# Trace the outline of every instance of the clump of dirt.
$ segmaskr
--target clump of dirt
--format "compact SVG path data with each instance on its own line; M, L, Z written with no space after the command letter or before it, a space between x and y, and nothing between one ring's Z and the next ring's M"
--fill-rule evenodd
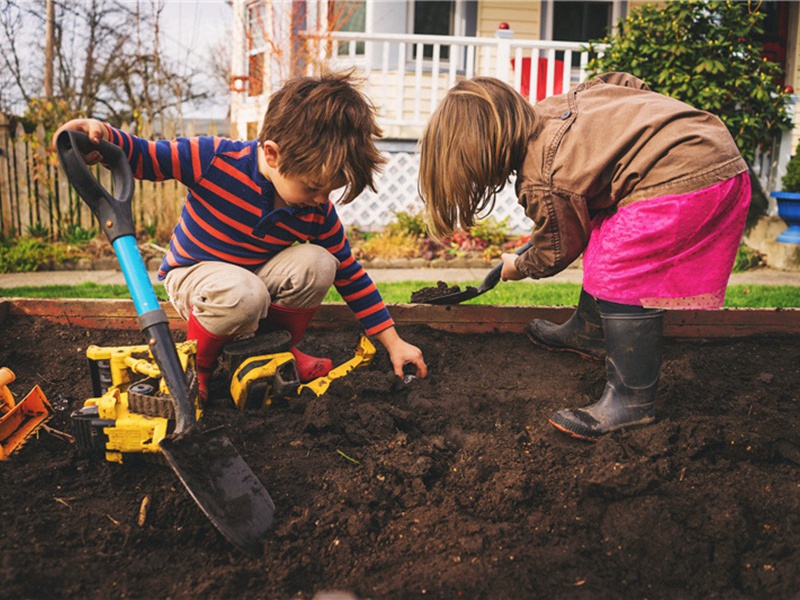
M221 425L277 504L276 520L261 557L242 556L218 533L167 467L133 461L120 465L78 456L74 446L43 432L0 466L0 565L0 598L109 597L310 598L322 590L345 590L360 598L525 598L529 597L790 598L800 589L800 409L796 339L772 337L704 342L667 340L655 422L652 427L615 433L592 445L556 433L546 420L557 408L581 406L599 396L604 384L604 365L533 347L521 334L459 335L415 327L403 330L404 337L424 350L430 376L405 383L394 375L382 349L370 366L335 382L322 398L298 399L264 411L239 413L225 396L225 381L214 381L214 399L205 416L208 426ZM141 342L139 332L89 331L22 317L6 319L0 346L0 363L18 374L12 389L21 395L38 383L58 411L50 426L70 432L69 414L92 394L84 353L88 344L123 345ZM358 330L310 333L300 347L341 362L352 356ZM137 524L144 497L151 501L145 522Z
M461 288L457 285L451 285L439 280L435 286L424 287L413 292L410 299L410 303L430 303L433 301L443 299L441 298L449 296L462 292ZM478 291L473 286L467 286L464 291Z

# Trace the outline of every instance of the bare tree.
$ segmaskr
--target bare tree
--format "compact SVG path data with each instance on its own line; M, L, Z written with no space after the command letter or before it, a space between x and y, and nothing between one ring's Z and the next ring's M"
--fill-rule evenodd
M168 59L163 52L161 16L167 0L138 0L134 2L118 0L56 0L54 25L53 97L66 102L71 112L106 119L118 124L142 117L154 122L162 118L175 116L184 103L205 98L209 93L200 77L201 60L194 67ZM45 0L4 0L0 13L0 72L0 109L7 110L29 104L43 93L44 56Z

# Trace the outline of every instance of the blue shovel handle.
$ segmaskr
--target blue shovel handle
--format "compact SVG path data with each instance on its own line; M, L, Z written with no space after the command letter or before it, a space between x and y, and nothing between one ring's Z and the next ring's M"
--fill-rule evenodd
M84 132L65 130L57 137L56 146L61 164L71 184L97 217L101 228L111 243L123 273L137 313L139 326L160 369L176 409L176 435L196 425L196 419L185 378L169 328L168 318L160 306L136 242L131 207L134 186L131 167L121 147L102 141L98 144L92 143ZM99 150L105 164L110 170L114 179L115 196L111 195L97 180L86 165L82 155Z

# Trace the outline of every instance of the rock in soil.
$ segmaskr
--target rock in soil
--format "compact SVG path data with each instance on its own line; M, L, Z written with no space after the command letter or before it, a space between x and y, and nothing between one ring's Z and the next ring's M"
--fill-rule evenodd
M336 593L355 598L791 598L800 590L800 372L796 339L771 337L704 341L667 340L654 426L615 433L592 445L572 440L554 430L546 420L558 408L583 406L599 396L604 384L603 365L533 347L523 335L458 335L410 326L401 333L424 352L430 376L405 383L394 375L382 348L371 365L335 382L322 398L303 398L264 411L242 414L233 409L221 379L214 382L215 397L205 414L209 426L220 424L271 494L277 507L276 522L261 557L241 555L217 532L167 467L133 461L119 465L77 456L74 446L43 431L0 466L0 598L122 598L126 597L307 598ZM141 333L58 326L39 318L7 318L0 341L0 366L9 366L18 377L11 387L20 396L38 383L58 410L51 427L70 433L69 414L93 394L84 355L87 346L141 344ZM302 348L340 363L353 355L358 330L308 334ZM138 525L143 499L150 498L146 519Z

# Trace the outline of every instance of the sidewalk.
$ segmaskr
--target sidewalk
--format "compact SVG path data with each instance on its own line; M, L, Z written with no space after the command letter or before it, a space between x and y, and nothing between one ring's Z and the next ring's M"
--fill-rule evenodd
M122 271L110 270L95 270L81 271L67 270L65 271L48 271L24 273L0 274L0 289L28 286L63 285L76 285L88 282L103 284L126 284ZM491 269L465 268L373 268L367 270L375 283L406 281L436 282L441 281L452 283L468 281L481 281ZM729 285L767 285L800 286L800 271L783 271L766 268L761 268L732 274ZM583 274L582 269L576 268L569 268L552 277L540 280L525 280L529 282L560 282L581 283ZM157 283L155 271L149 273L152 282Z

